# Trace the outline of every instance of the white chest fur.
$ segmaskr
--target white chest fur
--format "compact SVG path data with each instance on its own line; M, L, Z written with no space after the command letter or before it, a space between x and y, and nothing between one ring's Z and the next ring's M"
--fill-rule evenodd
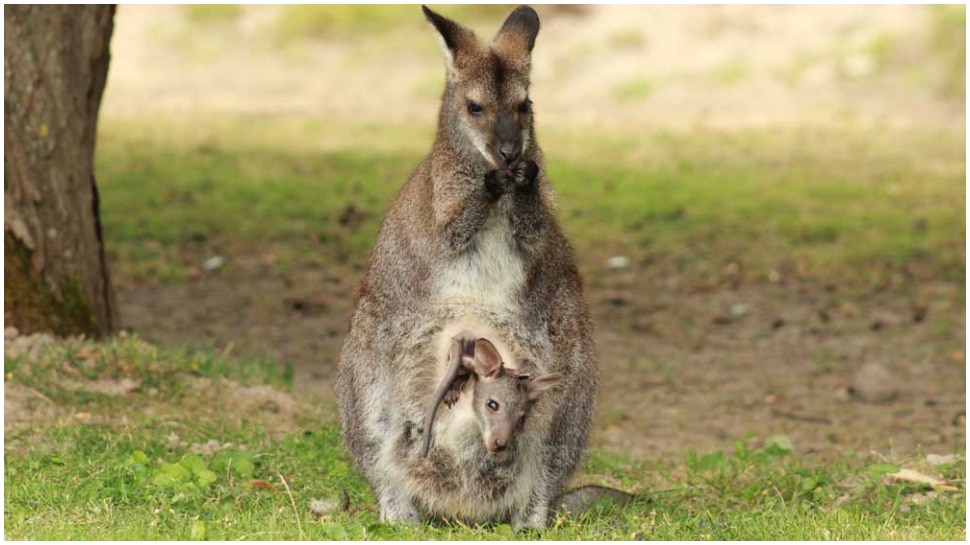
M525 281L525 266L517 250L506 208L510 203L504 198L497 205L469 248L458 256L441 265L436 276L436 291L441 302L458 302L466 300L480 304L499 313L514 312L514 297Z

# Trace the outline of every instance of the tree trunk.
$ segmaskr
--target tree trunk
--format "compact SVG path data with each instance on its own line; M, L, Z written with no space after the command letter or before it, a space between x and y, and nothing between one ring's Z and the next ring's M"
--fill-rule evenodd
M99 336L110 332L119 321L107 270L100 225L98 193L92 171L98 111L106 79L109 60L109 43L113 28L114 6L4 5L5 52L4 263L4 325L17 327L22 333L45 331L61 335L84 334Z

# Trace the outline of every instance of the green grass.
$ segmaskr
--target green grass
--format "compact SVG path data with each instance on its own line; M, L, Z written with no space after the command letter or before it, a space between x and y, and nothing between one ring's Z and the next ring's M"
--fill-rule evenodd
M654 86L647 80L638 78L629 81L623 84L616 89L615 96L620 100L626 102L634 102L643 100L649 97L654 91Z
M192 24L197 25L204 25L226 23L236 22L242 16L242 6L231 4L195 4L185 6L184 9L186 20Z
M5 359L6 380L18 388L31 388L48 398L42 405L55 415L5 433L4 530L9 539L219 539L524 539L540 537L544 539L963 539L965 535L965 467L960 463L927 469L914 460L903 463L957 483L959 491L931 494L920 484L891 484L881 476L898 468L878 458L851 456L827 462L802 454L784 437L738 439L732 452L689 453L677 462L632 462L620 455L593 450L578 482L616 485L638 493L638 500L622 508L603 503L579 518L556 517L542 534L514 534L507 525L468 526L436 520L416 527L394 527L378 523L374 495L354 469L340 444L332 411L297 402L286 412L255 405L232 405L234 382L282 384L279 373L255 362L232 362L219 355L160 351L131 337L98 344L76 340L58 344L32 361ZM140 385L126 395L75 395L95 378L133 379ZM312 500L346 500L349 508L315 516L309 508ZM200 452L199 445L217 441L219 448Z
M559 198L561 219L587 273L595 273L608 256L620 254L695 286L718 286L734 278L723 271L733 263L741 265L747 282L765 282L770 278L840 284L878 291L931 279L962 283L965 275L965 138L947 133L818 129L795 131L741 131L728 133L580 134L558 131L542 133L548 169ZM109 119L102 123L96 166L101 193L104 230L114 267L122 279L180 281L213 253L231 256L272 250L282 264L358 265L365 261L387 204L429 147L433 127L358 126L312 120L220 119L200 121L207 130L168 121L138 122ZM360 223L344 224L339 218L351 206L364 213Z

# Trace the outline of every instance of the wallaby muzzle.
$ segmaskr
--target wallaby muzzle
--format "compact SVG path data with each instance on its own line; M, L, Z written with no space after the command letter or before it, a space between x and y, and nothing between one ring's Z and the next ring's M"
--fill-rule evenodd
M507 431L501 432L492 431L484 433L484 440L486 447L491 454L498 454L506 451L509 445L510 441L509 433Z
M498 118L494 127L493 136L492 148L498 157L503 162L505 167L513 167L522 155L520 131L514 116L508 113L501 113Z

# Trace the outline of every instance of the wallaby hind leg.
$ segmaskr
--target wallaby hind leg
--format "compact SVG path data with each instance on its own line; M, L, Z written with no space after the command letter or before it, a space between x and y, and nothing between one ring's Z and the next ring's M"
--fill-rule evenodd
M535 484L532 493L528 502L522 510L514 514L512 522L513 530L517 532L526 529L543 529L547 527L549 518L550 509L550 505L552 501L551 490L552 484L547 476L542 475Z

